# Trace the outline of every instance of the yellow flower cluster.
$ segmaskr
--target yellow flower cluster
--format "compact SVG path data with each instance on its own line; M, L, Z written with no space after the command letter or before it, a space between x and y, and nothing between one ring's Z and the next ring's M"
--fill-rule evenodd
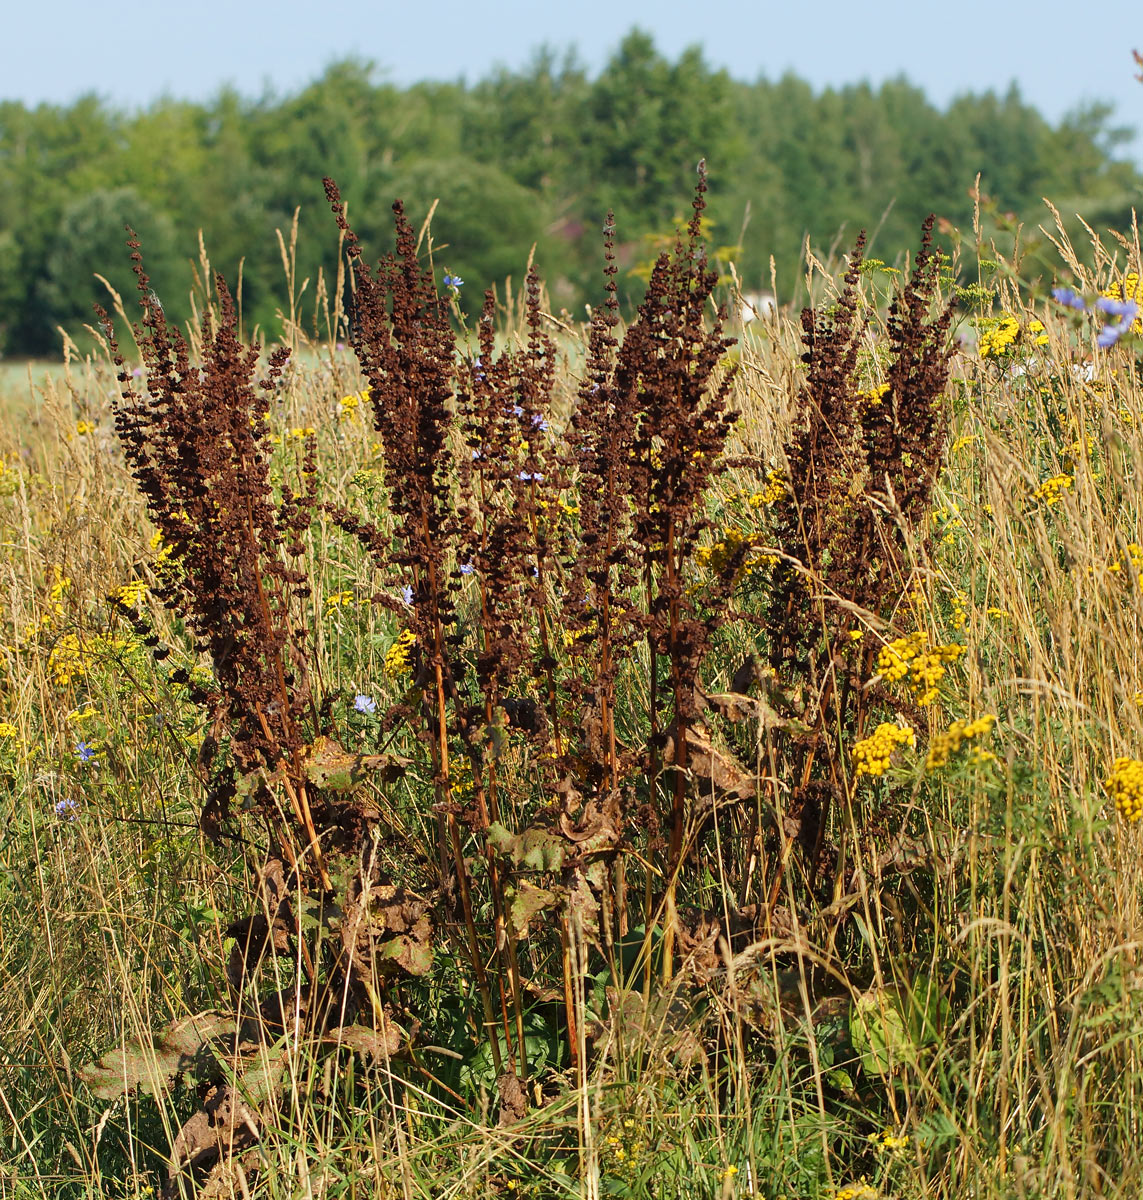
M856 743L853 749L853 756L857 775L867 774L873 776L881 776L889 768L891 756L899 745L915 746L915 734L911 727L898 725L886 722L879 725L877 729L871 736Z
M1137 583L1143 589L1143 546L1134 542L1127 544L1128 555ZM1109 573L1117 575L1123 572L1124 564L1121 558L1117 557L1108 564L1106 568ZM1095 568L1090 565L1087 569L1089 574L1094 574Z
M855 1183L842 1188L835 1193L834 1200L879 1200L879 1193L862 1179Z
M708 546L698 547L695 552L698 561L710 567L714 572L721 574L726 568L731 559L749 544L749 538L734 526L726 528L719 540ZM742 567L743 574L749 574L762 565L775 565L778 560L774 555L748 552L743 560Z
M869 1135L869 1141L880 1151L898 1152L908 1147L909 1141L908 1137L894 1135L890 1129L879 1133Z
M453 798L462 800L473 796L475 785L471 761L467 756L461 755L450 759L449 778L449 788Z
M636 1122L631 1117L623 1120L621 1132L608 1135L605 1139L603 1147L605 1164L609 1169L610 1174L626 1175L633 1174L634 1170L640 1163L646 1149L645 1142L635 1136Z
M879 405L881 401L890 389L890 384L887 382L875 386L872 388L858 392L858 400L869 405Z
M144 581L134 580L117 588L115 595L120 604L128 608L137 608L149 593L149 587Z
M1121 300L1134 300L1140 307L1141 311L1132 324L1131 328L1134 333L1143 334L1143 282L1138 273L1133 272L1126 275L1122 285L1117 282L1112 284L1102 295L1110 299Z
M998 317L983 318L979 323L980 332L977 345L978 351L982 358L1001 358L1013 349L1022 336L1030 337L1035 345L1047 345L1049 340L1044 325L1039 319L1033 319L1022 329L1017 318L1009 313L1003 313Z
M752 494L748 499L749 506L756 509L770 506L782 499L788 492L788 484L781 472L771 469L767 474L767 484L765 488Z
M960 719L953 722L947 730L934 736L931 742L926 761L926 769L931 770L945 766L965 742L985 736L990 732L996 721L995 715L987 714L972 721ZM977 762L990 761L994 756L986 752L979 752L976 756Z
M325 599L326 611L326 616L340 608L346 607L352 604L354 599L353 591L343 590L328 594Z
M302 440L310 436L315 435L316 431L313 427L293 427L289 432L288 436L290 440Z
M96 427L92 422L85 420L79 420L76 425L76 432L78 436L86 436L94 432Z
M978 341L978 350L981 358L992 358L1001 357L1013 348L1020 332L1020 326L1015 317L1009 314L1003 314L998 318L989 318L987 324L983 326Z
M1071 475L1061 474L1049 478L1039 485L1033 492L1033 498L1041 500L1048 506L1058 503L1063 492L1071 488L1075 480Z
M562 635L564 650L571 650L576 644L585 639L589 639L594 636L597 631L597 620L592 616L583 628L573 632L565 628Z
M71 578L63 576L59 566L52 566L54 581L49 591L44 612L38 620L25 626L23 633L23 640L28 641L52 628L54 618L62 618L64 614L63 597L71 586Z
M339 402L340 410L339 414L342 418L355 416L361 405L368 404L371 393L370 388L365 388L361 392L341 397Z
M410 656L412 648L416 642L416 635L410 630L406 629L402 631L386 653L384 664L385 673L390 678L396 678L410 670Z
M98 660L133 648L136 644L133 640L99 635L81 641L76 633L65 633L57 640L48 656L48 669L58 687L64 688L76 681L83 680Z
M1124 819L1132 823L1143 817L1143 762L1127 757L1120 757L1115 760L1111 774L1102 782L1105 789L1113 799L1117 810Z
M946 665L956 662L964 651L964 646L954 643L929 646L927 634L921 630L887 643L878 653L877 670L887 681L895 683L904 681L920 706L928 705L936 699L940 681L944 677Z
M967 608L969 599L967 593L962 590L958 590L953 593L951 600L952 611L951 622L953 628L957 630L963 630L967 621Z
M18 740L18 731L15 725L5 720L0 723L0 740Z
M1069 460L1074 464L1082 459L1090 458L1094 452L1095 442L1093 435L1087 435L1082 438L1078 438L1069 444L1065 450L1065 458Z
M161 565L167 562L171 556L174 548L165 544L161 533L157 531L152 536L150 540L150 548L156 552L155 561L157 565Z

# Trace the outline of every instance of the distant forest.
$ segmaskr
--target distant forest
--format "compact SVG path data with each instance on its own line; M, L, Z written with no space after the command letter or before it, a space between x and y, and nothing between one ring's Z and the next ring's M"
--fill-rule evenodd
M871 253L888 262L917 240L918 225L930 211L964 231L972 225L971 187L979 171L993 229L1015 219L1043 223L1042 196L1099 227L1127 228L1140 196L1140 172L1114 154L1129 133L1114 126L1107 108L1090 106L1052 125L1013 88L1006 94L963 95L942 112L906 79L818 92L794 75L745 83L709 66L697 47L670 62L642 32L633 31L594 76L573 58L541 51L523 71L503 70L473 84L428 82L404 88L377 81L370 63L338 62L298 94L251 99L227 89L205 104L163 98L142 111L120 112L90 95L67 107L0 102L0 352L12 356L57 354L60 328L79 329L106 294L96 271L133 298L123 224L137 228L155 288L171 316L187 317L200 228L214 268L234 283L242 261L244 323L271 327L287 295L275 228L287 235L295 208L301 208L297 281L311 280L302 308L312 304L319 265L328 281L335 266L338 233L322 194L322 176L336 178L367 253L376 257L391 243L391 202L400 196L416 226L439 197L432 225L437 268L464 278L463 304L476 311L485 287L521 278L532 244L554 306L578 313L601 294L601 228L608 208L616 212L624 299L641 294L637 268L688 211L699 157L708 160L713 243L730 247L745 289L767 287L773 257L783 300L797 285L804 239L827 250L842 230L848 242L860 226L877 232Z

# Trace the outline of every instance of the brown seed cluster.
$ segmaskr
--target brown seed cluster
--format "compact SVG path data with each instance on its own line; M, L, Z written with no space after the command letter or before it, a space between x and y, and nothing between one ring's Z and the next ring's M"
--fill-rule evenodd
M210 658L217 687L208 697L215 721L209 748L225 737L233 766L242 773L295 760L305 741L302 728L311 710L310 674L304 642L290 609L310 594L307 576L297 563L316 500L313 439L308 440L298 467L299 491L284 482L276 496L270 479L269 400L281 381L289 351L275 350L263 378L258 378L259 351L239 342L233 301L221 276L216 281L219 309L216 321L204 321L200 365L194 365L181 331L169 325L144 270L138 241L132 233L130 243L142 309L142 321L135 331L145 370L143 386L135 382L116 343L111 319L100 313L119 371L122 393L116 409L116 429L133 474L172 563L156 591L169 606L184 614L200 647Z

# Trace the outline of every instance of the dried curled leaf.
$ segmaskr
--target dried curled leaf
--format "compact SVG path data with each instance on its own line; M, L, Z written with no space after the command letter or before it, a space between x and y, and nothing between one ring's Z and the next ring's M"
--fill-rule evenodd
M217 1084L207 1092L201 1109L193 1114L181 1128L172 1147L168 1181L163 1195L171 1198L185 1194L185 1185L191 1178L199 1181L194 1193L200 1197L227 1196L234 1194L229 1189L240 1171L257 1169L257 1159L246 1155L260 1140L262 1127L275 1104L287 1075L287 1064L283 1055L269 1056L261 1049L237 1064L236 1081Z
M209 1012L187 1017L172 1023L156 1035L130 1039L79 1071L80 1077L98 1098L111 1101L137 1088L148 1095L161 1094L170 1088L178 1076L190 1076L186 1082L194 1082L193 1074L199 1052L210 1041L236 1034L235 1016Z
M714 748L707 730L700 722L686 726L686 769L691 779L698 782L701 791L709 793L712 787L717 791L741 799L750 799L756 795L756 783L754 773L747 770L729 754ZM677 731L673 727L666 737L663 758L664 764L673 765L676 761Z
M601 799L589 799L575 821L567 811L560 814L559 819L560 830L567 839L573 843L580 856L614 850L622 839L619 795L615 792L609 792Z
M402 887L379 885L366 889L358 881L352 887L343 916L339 922L342 941L356 975L365 980L372 980L375 970L385 973L400 971L416 976L427 974L432 966L432 925L427 901Z

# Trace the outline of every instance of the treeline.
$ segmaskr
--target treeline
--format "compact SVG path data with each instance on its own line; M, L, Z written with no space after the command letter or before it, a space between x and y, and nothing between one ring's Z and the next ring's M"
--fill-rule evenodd
M1127 227L1141 175L1112 153L1125 133L1110 126L1108 109L1091 107L1053 126L1013 90L1005 94L964 95L942 112L906 79L818 92L794 75L746 84L710 67L697 48L670 62L638 31L628 34L604 69L593 77L574 60L542 51L524 71L502 71L476 83L423 83L404 88L375 80L370 65L345 60L295 96L249 99L227 90L206 104L164 99L134 114L118 111L89 96L65 107L0 103L0 350L10 355L58 351L58 327L78 329L107 294L96 272L129 293L132 285L122 227L129 221L141 235L154 285L171 316L186 317L200 228L213 264L234 282L241 262L246 325L271 324L286 292L275 228L287 231L299 205L298 280L312 280L302 306L312 300L319 265L329 279L336 257L336 229L322 195L322 176L336 177L367 250L380 252L390 237L390 203L401 196L415 224L440 199L432 224L438 266L464 278L466 304L477 308L482 289L509 276L520 279L533 242L555 306L574 307L599 295L600 229L607 209L617 212L623 278L633 294L642 288L629 273L687 210L699 157L709 161L714 242L731 245L746 288L768 284L771 256L787 289L794 285L804 238L827 247L842 227L878 230L871 252L888 261L916 239L919 223L930 210L964 228L971 222L970 189L978 172L996 210L1041 221L1044 195L1097 223Z

